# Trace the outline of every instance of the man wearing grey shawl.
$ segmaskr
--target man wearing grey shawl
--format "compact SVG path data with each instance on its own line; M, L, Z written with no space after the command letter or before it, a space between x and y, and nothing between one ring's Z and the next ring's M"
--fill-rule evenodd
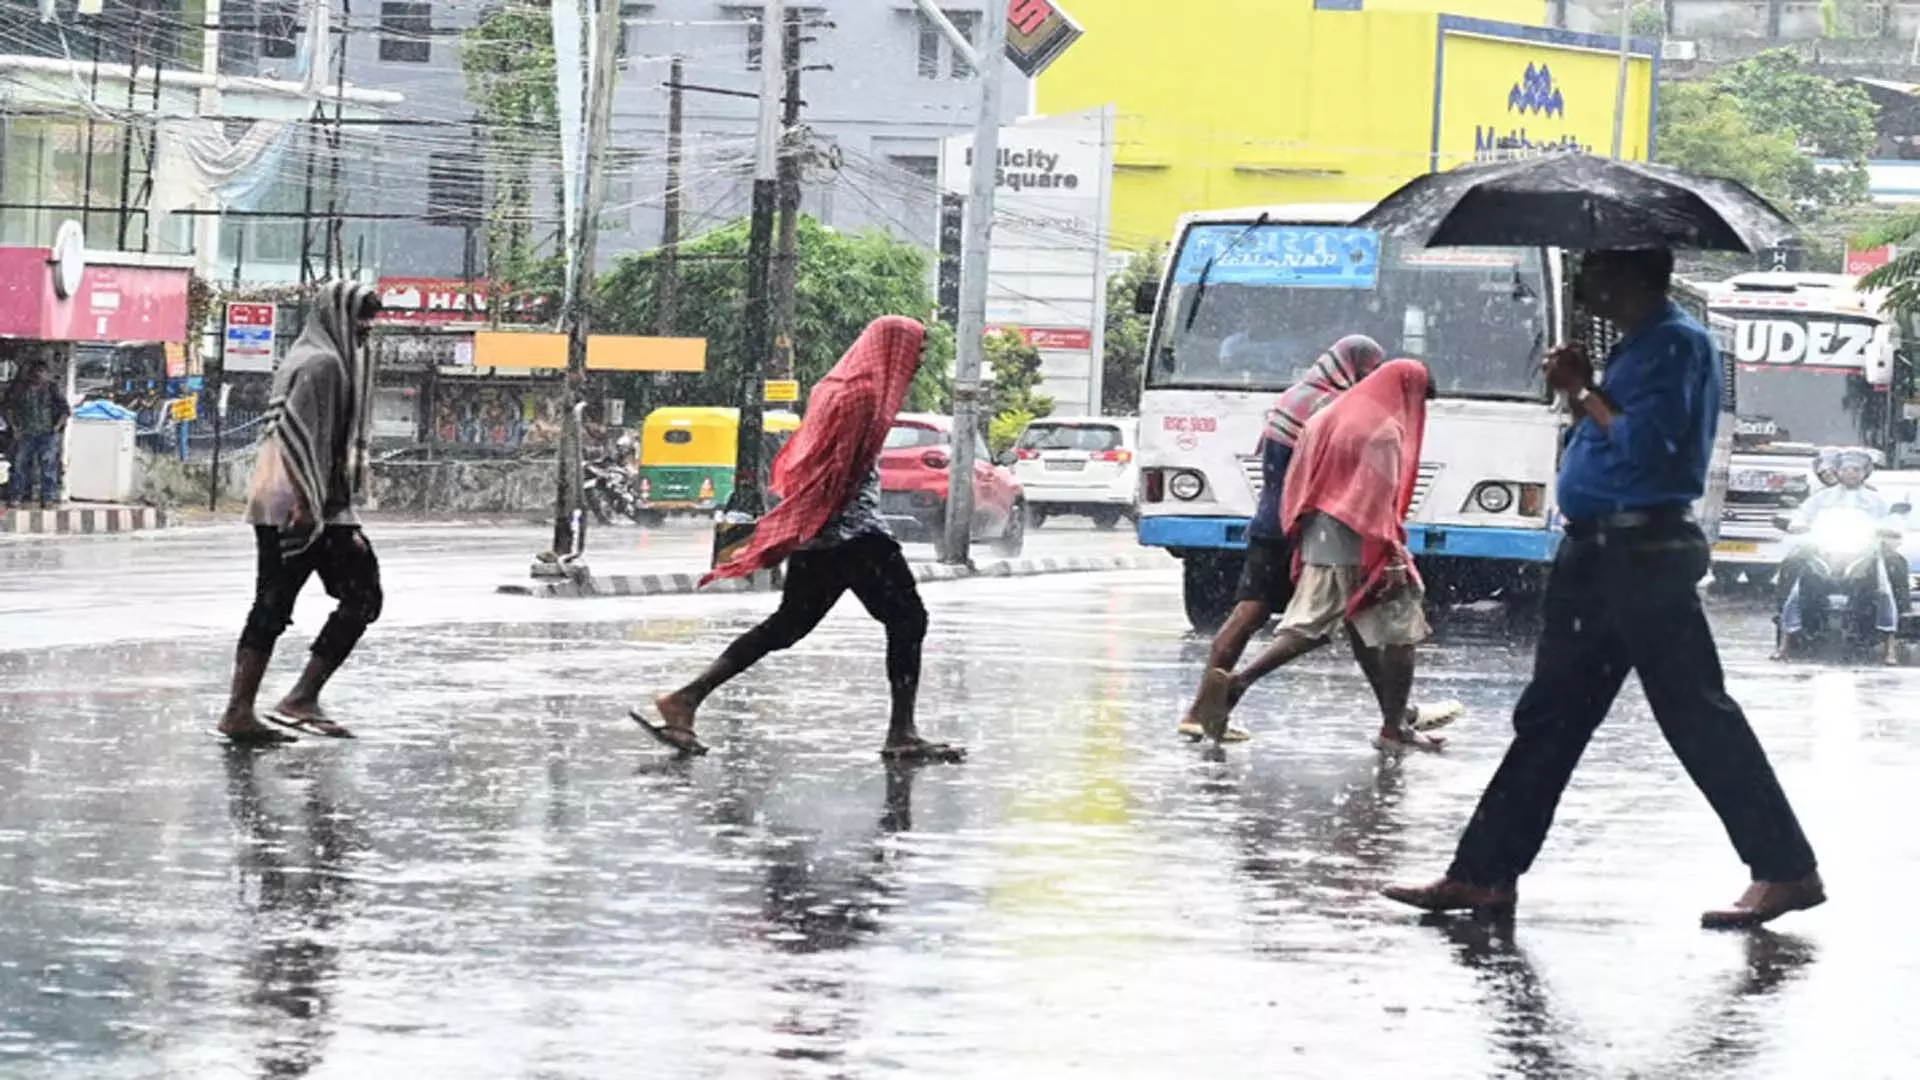
M257 694L276 641L290 623L296 599L310 576L317 575L338 606L312 644L310 661L292 691L264 717L282 726L323 737L351 737L347 729L329 720L319 705L320 692L380 613L383 601L377 560L353 510L366 474L373 383L366 341L370 323L381 307L373 289L348 282L322 284L310 303L305 328L275 374L248 506L248 520L255 528L258 565L255 599L238 647L230 701L217 732L234 742L256 745L298 740L265 724L255 710Z

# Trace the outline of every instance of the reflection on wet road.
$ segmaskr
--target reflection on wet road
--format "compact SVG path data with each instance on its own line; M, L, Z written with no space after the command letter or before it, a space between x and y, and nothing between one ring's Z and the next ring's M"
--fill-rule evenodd
M680 679L772 603L756 597L566 603L494 599L461 560L390 560L395 608L339 681L334 707L367 737L264 754L231 753L209 739L243 598L220 598L237 555L225 539L201 549L95 558L98 597L183 586L164 632L45 612L43 646L8 618L0 675L0 1077L151 1077L1093 1076L1778 1077L1909 1075L1920 1041L1906 1015L1920 953L1898 917L1917 854L1906 792L1919 764L1920 672L1774 667L1759 613L1719 611L1734 692L1746 703L1820 852L1834 903L1756 936L1703 934L1696 913L1736 895L1744 873L1632 690L1591 748L1511 928L1422 922L1371 895L1383 880L1438 872L1497 756L1528 657L1498 622L1461 618L1426 656L1421 694L1469 702L1448 754L1383 760L1367 746L1369 697L1350 665L1326 655L1257 689L1245 708L1259 741L1217 756L1170 738L1204 648L1181 634L1177 582L1165 572L933 586L923 724L975 748L967 766L889 770L876 757L886 707L879 632L849 603L811 639L715 696L703 720L711 757L670 762L619 717L632 698ZM324 608L315 590L268 683L283 687ZM8 595L45 596L18 548L0 548Z

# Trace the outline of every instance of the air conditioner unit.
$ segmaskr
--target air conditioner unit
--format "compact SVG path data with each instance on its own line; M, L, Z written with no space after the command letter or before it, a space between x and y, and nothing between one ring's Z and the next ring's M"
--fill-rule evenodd
M1690 62L1696 60L1698 55L1698 46L1696 41L1688 40L1675 40L1669 39L1662 42L1662 59L1668 61L1685 61Z

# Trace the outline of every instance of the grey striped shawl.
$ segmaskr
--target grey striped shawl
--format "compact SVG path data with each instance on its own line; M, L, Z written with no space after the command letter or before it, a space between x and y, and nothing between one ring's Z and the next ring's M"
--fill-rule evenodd
M283 549L294 554L310 547L321 523L350 507L364 482L369 449L372 386L371 361L353 315L373 289L350 282L329 282L319 287L309 305L305 328L276 372L264 425L264 437L276 440L286 469L313 518L309 528L282 527Z

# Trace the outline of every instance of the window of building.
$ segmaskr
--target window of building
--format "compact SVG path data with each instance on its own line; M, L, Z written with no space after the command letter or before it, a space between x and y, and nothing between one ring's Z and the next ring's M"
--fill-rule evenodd
M890 155L888 161L894 167L931 183L937 181L939 161L937 157L930 155Z
M938 26L923 15L917 15L918 31L918 74L923 79L966 79L971 77L973 71L967 61L952 45ZM978 46L979 12L947 11L945 13L956 29L971 43Z
M379 44L379 59L388 62L425 64L431 61L432 6L428 3L390 0L381 4L381 36Z
M756 10L741 9L738 16L745 21L746 42L745 49L746 69L750 71L761 71L764 60L765 40L765 30L763 12Z
M429 159L427 183L427 206L425 218L431 224L462 226L476 224L482 216L482 182L480 165L476 156L468 151L436 152Z
M302 29L296 7L289 3L267 3L258 8L256 32L259 40L259 55L266 59L293 59L297 57L299 39Z
M637 23L650 15L653 9L651 4L635 3L623 3L620 8L621 16L621 31L616 47L616 58L624 62L634 54L641 37Z

